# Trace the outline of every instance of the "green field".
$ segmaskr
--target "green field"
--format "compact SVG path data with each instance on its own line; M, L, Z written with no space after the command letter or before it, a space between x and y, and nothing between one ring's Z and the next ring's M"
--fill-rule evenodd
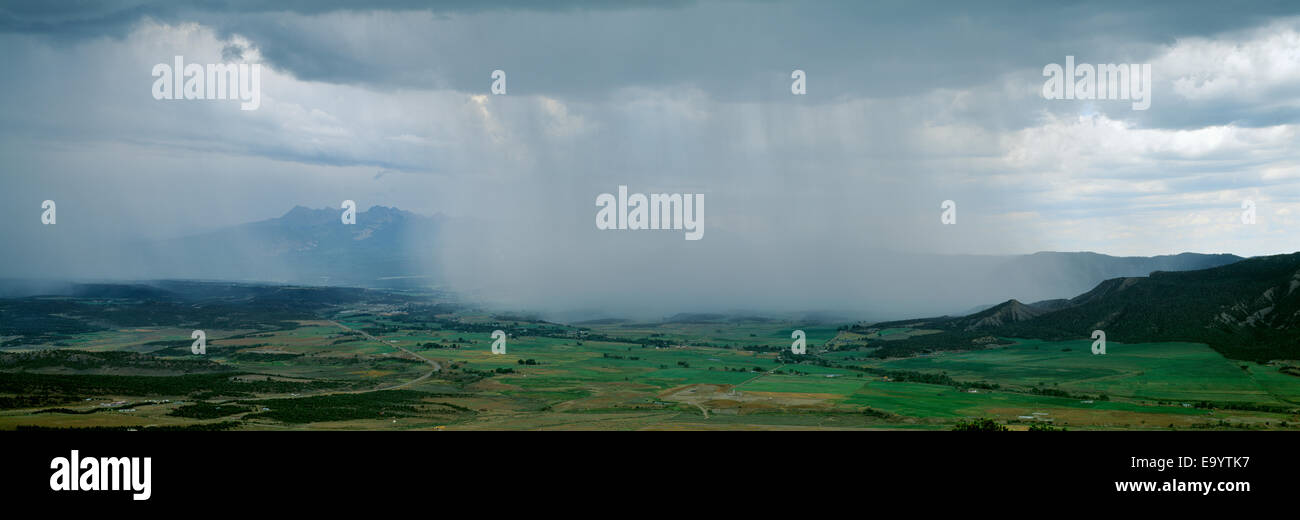
M1128 344L1109 342L1106 355L1092 355L1090 351L1091 340L1060 342L1021 340L1019 344L990 350L894 360L879 364L893 369L942 371L955 378L983 379L1018 385L1047 385L1070 392L1104 393L1114 397L1153 401L1202 401L1288 405L1300 404L1300 385L1274 368L1250 362L1228 360L1205 345L1182 343L1150 343Z
M762 429L806 428L949 429L957 420L988 417L1020 430L1039 422L1070 429L1293 428L1300 418L1300 377L1283 372L1286 365L1231 361L1204 345L1189 343L1109 343L1107 355L1092 355L1089 340L1053 342L1016 339L978 350L941 350L912 357L883 359L871 356L879 344L938 331L897 327L857 334L835 324L810 325L758 319L691 323L605 323L580 326L508 319L474 311L420 313L418 308L370 304L330 306L310 319L208 331L208 355L190 354L188 328L176 326L136 326L69 334L58 341L7 348L0 355L0 427L211 427L245 429ZM808 355L789 355L790 332L798 327L807 333ZM491 329L509 330L506 354L491 353Z

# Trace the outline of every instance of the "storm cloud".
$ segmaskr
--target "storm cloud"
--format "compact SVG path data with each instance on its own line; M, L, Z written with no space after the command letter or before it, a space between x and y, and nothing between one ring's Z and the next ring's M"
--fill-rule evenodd
M1018 296L956 284L913 255L1019 254L1054 249L1144 256L1189 251L1250 255L1292 252L1300 223L1300 8L1285 2L1227 6L1212 2L1051 6L1029 1L993 9L960 3L864 2L434 2L139 2L110 4L15 2L0 10L0 53L11 72L0 78L0 148L5 168L0 187L6 277L115 277L129 273L116 252L140 241L184 236L278 216L295 206L335 207L344 199L452 218L436 269L451 288L495 304L529 309L670 312L741 308L774 311L832 309L882 315L946 310ZM150 96L151 67L179 55L191 63L239 62L263 65L261 108L242 112L234 102L159 101ZM705 239L686 242L679 232L600 231L594 226L595 198L622 185L640 193L699 193L706 199ZM1046 100L1041 94L1043 68L1068 56L1082 63L1147 63L1153 68L1152 108L1135 112L1127 102ZM40 203L48 198L59 202L58 226L40 225ZM791 95L791 70L807 72L807 95ZM940 224L941 201L957 202L957 225ZM508 94L490 93L493 70L507 72ZM1242 200L1257 204L1258 224L1241 225Z

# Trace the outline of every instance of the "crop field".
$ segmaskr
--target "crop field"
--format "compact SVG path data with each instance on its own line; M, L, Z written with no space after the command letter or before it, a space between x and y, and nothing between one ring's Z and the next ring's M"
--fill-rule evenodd
M1110 343L1107 355L1092 355L1089 340L1060 341L1008 338L1001 344L973 350L945 350L898 358L872 357L879 344L936 332L899 326L859 334L843 324L810 325L772 320L703 318L652 323L608 322L569 325L492 315L470 309L452 310L369 303L331 307L311 317L207 330L207 354L193 355L188 326L125 326L68 334L55 341L11 342L0 353L0 429L34 428L383 429L905 429L948 429L962 419L991 418L1019 430L1035 424L1070 429L1294 428L1300 417L1300 378L1286 371L1287 365L1232 361L1200 343ZM808 354L790 354L791 332L797 328L806 331ZM491 330L508 331L504 354L493 354Z
M1074 341L1050 342L1023 339L1017 344L992 350L892 360L879 365L891 369L941 371L955 378L980 379L1027 386L1046 385L1070 392L1107 394L1111 396L1152 401L1202 401L1291 405L1300 402L1300 385L1275 368L1251 362L1229 360L1202 344L1176 343L1145 343L1127 344L1109 341L1107 355L1091 355L1089 339Z

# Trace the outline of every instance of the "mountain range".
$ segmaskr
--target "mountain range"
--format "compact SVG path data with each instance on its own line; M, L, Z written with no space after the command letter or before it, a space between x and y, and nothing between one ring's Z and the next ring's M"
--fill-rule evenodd
M1260 361L1300 358L1300 253L1252 258L1208 269L1175 272L1157 271L1142 277L1121 277L1105 280L1088 291L1067 300L1051 300L1027 304L1014 299L966 316L929 318L874 324L873 328L903 325L943 330L953 338L965 339L975 335L1056 340L1088 338L1095 329L1104 331L1108 340L1129 343L1164 341L1204 342L1230 358ZM944 340L944 335L933 335L915 346L929 348ZM891 354L906 353L909 346L904 342L890 342ZM962 347L963 343L950 341L948 346Z
M177 238L104 244L92 249L75 242L60 248L45 244L33 251L43 257L43 274L29 279L97 281L180 279L380 288L438 287L474 293L473 275L491 279L491 273L464 270L491 269L448 256L464 250L450 243L458 235L462 244L475 233L472 221L422 215L390 207L374 206L357 214L355 226L341 223L341 209L296 206L281 216ZM932 313L966 314L987 309L988 303L1010 299L1036 304L1010 310L1012 319L1068 305L1066 298L1085 292L1107 279L1148 275L1153 272L1203 269L1241 261L1235 255L1186 253L1151 257L1119 257L1089 252L1043 252L1026 255L956 255L914 254L880 251L867 256L868 283L829 283L822 290L847 292L842 299L869 299L862 312L887 317ZM18 296L40 291L41 283L0 284L0 295ZM666 306L674 312L718 312L720 307L690 308L697 301L689 299ZM976 328L1008 322L1007 316L995 311ZM575 311L577 319L624 316ZM815 310L854 313L860 309L829 307ZM447 274L449 265L458 266L457 278ZM780 307L759 299L756 307ZM566 311L559 307L531 311ZM842 319L852 319L860 314L844 314ZM781 309L792 313L810 309Z
M1089 252L1039 252L1034 254L987 258L973 257L962 257L964 267L962 271L968 273L984 265L987 279L995 281L1006 297L1032 302L1040 309L1049 309L1060 303L1055 301L1090 290L1102 281L1113 278L1143 276L1158 271L1184 271L1204 269L1238 262L1244 258L1235 255L1187 253L1146 257L1121 257ZM983 310L991 305L985 305L967 312Z
M389 207L375 206L357 213L355 224L346 225L341 222L341 211L336 209L315 209L297 206L280 217L185 237L150 243L142 247L151 278L169 277L195 279L263 281L320 285L342 285L368 287L400 287L412 284L436 284L436 247L446 219L440 216L429 217Z
M391 207L375 206L356 214L356 225L342 225L340 209L295 207L279 217L184 237L147 243L137 249L136 257L125 263L137 265L137 278L174 278L247 281L371 287L399 287L443 284L440 275L442 240L452 223L447 217L421 215ZM928 273L934 283L953 292L941 297L957 302L977 294L987 298L1012 297L1030 301L1070 296L1088 290L1105 279L1146 275L1154 271L1176 271L1202 269L1241 261L1236 255L1187 253L1152 257L1119 257L1089 252L1043 252L1026 255L913 255L882 262L912 265L918 273Z

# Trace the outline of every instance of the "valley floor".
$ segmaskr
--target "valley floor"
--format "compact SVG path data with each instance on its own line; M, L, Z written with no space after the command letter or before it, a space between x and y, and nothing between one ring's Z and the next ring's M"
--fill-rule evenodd
M971 351L939 351L908 358L880 359L870 355L880 343L933 332L900 328L861 335L832 326L812 326L760 320L708 323L606 323L578 327L460 312L420 315L391 304L340 305L319 319L294 321L274 328L207 329L207 355L190 354L189 327L134 327L75 334L55 344L8 346L0 356L0 429L31 428L389 429L585 429L608 430L759 429L950 429L959 421L989 417L1016 431L1036 425L1070 429L1290 429L1300 422L1300 379L1286 365L1231 361L1200 343L1110 343L1107 355L1091 355L1088 339L1060 342L1008 338L1012 344ZM797 358L786 354L795 327L808 333L808 355ZM491 329L510 330L505 354L493 355Z

